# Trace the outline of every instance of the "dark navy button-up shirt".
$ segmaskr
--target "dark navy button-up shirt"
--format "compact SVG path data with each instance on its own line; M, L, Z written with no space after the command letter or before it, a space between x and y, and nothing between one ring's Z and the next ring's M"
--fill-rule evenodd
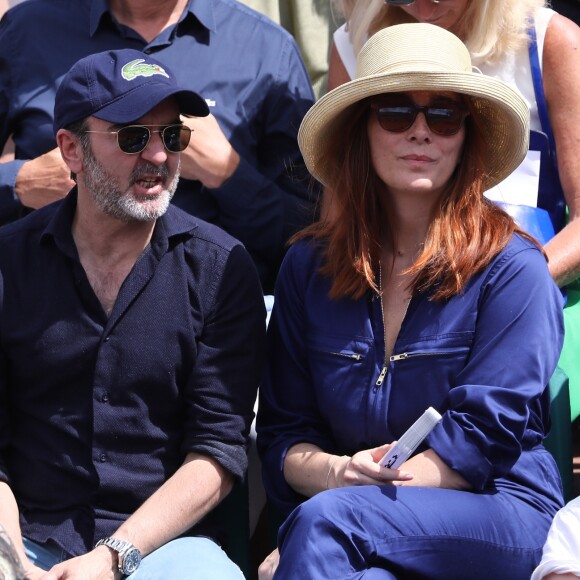
M181 180L174 203L188 212L221 227L243 242L256 263L265 290L270 292L289 236L312 220L313 202L296 139L302 117L313 102L312 88L295 42L285 30L235 0L190 0L179 22L148 43L134 31L116 22L110 12L106 0L39 0L20 4L6 14L0 25L0 151L11 133L14 137L17 161L0 165L0 221L13 217L20 205L14 193L15 178L24 161L35 158L56 146L52 125L55 92L63 76L76 61L88 54L109 49L133 48L152 55L171 69L181 86L198 92L206 99L222 130L240 157L240 164L233 176L221 187L209 190L196 181Z
M212 457L236 477L241 479L247 466L246 446L261 369L266 316L259 281L251 260L241 244L222 231L173 207L157 222L152 239L122 285L109 319L105 314L80 263L70 229L77 199L74 190L65 200L36 211L21 220L0 229L0 480L7 480L18 502L23 535L39 542L54 541L73 556L88 551L96 540L109 535L177 470L189 451Z

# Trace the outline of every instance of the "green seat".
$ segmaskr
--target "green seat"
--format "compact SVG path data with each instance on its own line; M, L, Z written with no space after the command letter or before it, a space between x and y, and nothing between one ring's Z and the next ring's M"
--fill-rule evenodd
M567 303L564 309L565 336L564 344L558 365L562 368L569 378L569 391L571 416L572 422L580 416L580 279L567 286Z
M551 431L544 441L545 448L553 455L560 472L563 486L564 498L566 502L573 498L573 466L572 443L572 431L570 411L570 398L568 377L564 371L558 367L551 378L549 385L551 397Z

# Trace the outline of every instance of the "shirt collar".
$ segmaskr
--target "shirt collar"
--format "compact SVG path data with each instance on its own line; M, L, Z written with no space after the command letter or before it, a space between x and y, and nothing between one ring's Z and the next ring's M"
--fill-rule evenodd
M186 9L188 11L196 17L203 26L212 32L216 32L216 23L214 11L214 0L190 0Z
M42 233L41 239L43 242L52 239L61 252L71 257L76 257L77 253L72 234L72 225L77 205L77 188L75 187L61 202ZM161 254L165 253L170 246L170 241L174 237L176 242L183 237L191 237L193 232L197 227L196 219L171 204L166 213L158 220L152 236L151 243Z
M92 0L90 7L90 28L89 32L91 37L94 35L98 28L104 15L109 12L109 8L107 0Z
M58 204L56 209L41 235L41 243L45 243L51 239L61 252L70 257L75 258L78 256L72 234L72 225L77 203L77 190L76 185L63 200Z
M188 13L194 16L204 27L213 32L217 31L214 12L214 0L189 0L189 1L179 22L184 20ZM89 32L91 37L95 34L100 24L102 19L105 14L110 14L108 0L92 0L90 8L90 28Z
M192 237L192 232L198 227L195 218L176 207L171 204L163 216L158 219L151 240L151 246L157 251L160 256L167 252L170 246L174 246L182 239Z

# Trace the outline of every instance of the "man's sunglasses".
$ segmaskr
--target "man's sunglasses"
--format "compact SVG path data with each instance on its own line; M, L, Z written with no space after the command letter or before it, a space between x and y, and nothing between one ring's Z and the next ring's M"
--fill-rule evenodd
M420 112L424 114L429 129L434 133L441 136L451 136L459 132L465 119L469 114L467 108L460 102L448 98L439 99L427 106L420 106L416 104L406 95L398 93L381 95L377 98L372 99L370 105L375 114L380 125L384 130L397 133L406 131L413 125Z
M137 154L143 151L147 146L150 140L152 133L160 133L164 145L167 150L171 152L181 152L188 146L191 135L191 130L188 126L181 124L174 124L172 125L153 125L149 126L139 125L131 125L123 127L115 131L94 131L88 130L84 133L93 133L116 134L117 138L117 143L122 152L129 154ZM159 129L152 129L157 126Z

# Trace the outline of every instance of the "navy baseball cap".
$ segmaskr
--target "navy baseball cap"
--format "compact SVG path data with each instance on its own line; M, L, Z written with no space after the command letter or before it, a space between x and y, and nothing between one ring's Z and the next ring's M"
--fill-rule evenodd
M165 99L172 96L176 99L181 113L201 117L209 115L209 109L204 99L196 93L178 86L175 77L167 67L148 55L134 49L123 49L96 53L83 58L74 64L64 78L56 93L53 125L55 134L60 129L72 123L91 116L113 123L130 123L145 115Z

